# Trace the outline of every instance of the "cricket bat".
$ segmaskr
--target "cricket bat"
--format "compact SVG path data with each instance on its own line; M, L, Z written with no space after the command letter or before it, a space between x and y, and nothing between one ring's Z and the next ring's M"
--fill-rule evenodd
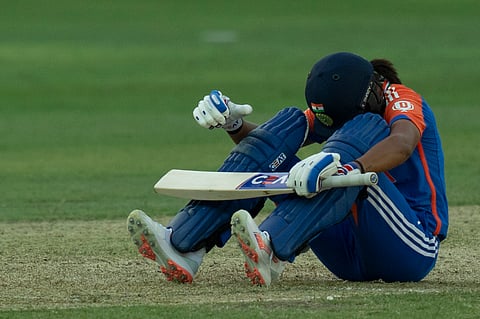
M223 172L201 171L172 169L168 172L153 186L156 193L175 197L202 200L230 200L263 197L277 195L295 193L294 189L287 187L286 183L288 176L288 172L274 173L238 172ZM372 172L362 174L338 176L332 176L322 181L322 187L326 187L330 188L337 187L360 186L375 185L378 181L377 173Z

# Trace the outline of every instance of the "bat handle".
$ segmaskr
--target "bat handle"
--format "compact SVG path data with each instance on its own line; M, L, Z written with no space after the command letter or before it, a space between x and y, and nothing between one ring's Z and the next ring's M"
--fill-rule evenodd
M336 176L331 176L321 181L321 186L327 188L343 187L356 186L370 186L378 184L378 175L374 172L366 172L368 173L350 175Z

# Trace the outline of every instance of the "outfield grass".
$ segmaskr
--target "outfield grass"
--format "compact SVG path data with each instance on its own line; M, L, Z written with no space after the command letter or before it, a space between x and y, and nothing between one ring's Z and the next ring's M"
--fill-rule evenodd
M209 318L224 318L235 319L250 318L254 319L261 318L283 319L294 318L300 318L311 319L315 318L344 319L346 313L352 314L351 318L383 318L402 319L407 317L413 319L436 318L476 318L476 314L467 315L472 309L466 304L473 304L477 301L470 295L456 295L454 300L460 307L450 308L443 305L452 302L451 295L437 294L435 300L439 305L438 309L432 310L426 317L423 309L419 309L416 305L422 295L414 292L404 294L400 299L397 295L376 296L359 298L355 300L324 302L299 302L291 307L289 311L285 312L285 304L272 302L267 310L262 302L239 303L199 305L172 305L148 306L115 307L61 310L27 311L13 314L8 319L27 318L48 318L52 319L69 318L114 318L118 319L145 318L180 318L184 319ZM397 313L392 312L388 305L393 303L401 307L403 312Z
M427 98L436 114L445 149L448 196L451 207L480 204L478 193L480 150L477 145L479 109L477 85L480 81L479 2L471 0L407 1L387 5L381 1L348 1L323 3L319 1L240 1L236 2L208 1L208 6L200 1L71 1L52 0L44 4L31 0L3 2L0 14L0 227L14 227L16 222L120 220L136 207L163 216L172 216L185 201L154 195L152 188L157 179L170 168L216 169L233 146L223 132L200 129L191 118L191 111L199 99L215 87L231 96L234 101L249 103L254 106L253 121L262 122L285 106L294 105L304 108L303 86L306 74L314 62L323 55L342 50L355 52L368 58L385 57L394 61L404 82L418 90ZM383 300L386 304L414 302L407 296ZM76 317L90 317L99 310L91 307L83 312L73 312ZM208 317L213 305L194 310ZM466 305L479 293L465 291ZM119 313L115 308L104 310L104 315ZM151 311L140 305L130 311ZM29 315L8 312L7 317ZM440 301L448 305L449 293ZM57 310L48 310L53 318ZM309 147L304 153L317 150Z
M243 258L234 241L229 241L223 249L214 249L205 258L192 285L180 285L167 282L154 263L144 259L135 251L126 231L125 219L84 221L79 220L48 222L21 222L2 224L2 243L0 247L2 278L2 302L0 306L0 318L81 318L85 317L120 318L158 317L163 318L239 318L246 316L253 318L289 318L300 315L311 318L475 318L480 311L478 300L480 281L478 272L480 248L474 235L480 226L480 206L452 208L450 239L442 245L436 268L420 283L392 283L376 282L356 283L339 280L321 265L311 251L299 256L294 263L288 265L281 279L268 288L252 287L244 275ZM168 222L169 216L153 215L155 219L163 223Z

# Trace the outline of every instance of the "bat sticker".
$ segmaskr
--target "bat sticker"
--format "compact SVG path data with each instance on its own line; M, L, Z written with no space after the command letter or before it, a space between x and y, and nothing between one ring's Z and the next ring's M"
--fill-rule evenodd
M269 189L283 189L287 188L286 183L288 177L288 173L274 173L270 174L257 174L253 176L235 188L238 190L243 190L264 188Z

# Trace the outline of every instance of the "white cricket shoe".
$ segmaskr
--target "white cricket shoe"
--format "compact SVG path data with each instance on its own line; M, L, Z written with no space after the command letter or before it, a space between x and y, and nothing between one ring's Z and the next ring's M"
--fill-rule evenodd
M268 233L260 230L249 213L244 210L240 210L232 215L231 222L232 233L236 238L245 257L245 269L247 277L251 280L252 284L257 285L263 285L268 287L272 281L278 279L285 267L286 262L279 260L274 254L271 245Z
M173 247L170 241L172 230L154 221L142 211L138 210L134 210L129 215L127 221L127 229L140 254L144 257L152 260L158 263L161 271L165 275L167 280L182 283L191 283L202 261L205 252L204 248L198 251L189 253L180 253Z

